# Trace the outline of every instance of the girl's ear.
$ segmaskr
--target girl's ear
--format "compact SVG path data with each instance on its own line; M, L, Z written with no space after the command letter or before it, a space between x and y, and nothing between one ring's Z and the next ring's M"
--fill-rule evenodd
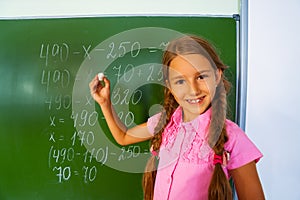
M172 90L170 83L167 79L165 82L166 86L171 94L175 97Z
M170 86L170 84L168 80L165 80L166 87L169 89L171 89Z
M220 82L222 77L223 71L222 70L218 68L216 71L216 80L217 86Z

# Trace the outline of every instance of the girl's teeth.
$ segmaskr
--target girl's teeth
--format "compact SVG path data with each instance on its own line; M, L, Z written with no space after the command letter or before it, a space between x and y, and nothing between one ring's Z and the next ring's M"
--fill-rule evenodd
M194 100L187 100L191 103L197 103L201 101L198 99Z
M201 99L194 99L190 100L192 99L188 100L186 100L190 103L198 103L204 98L199 98Z

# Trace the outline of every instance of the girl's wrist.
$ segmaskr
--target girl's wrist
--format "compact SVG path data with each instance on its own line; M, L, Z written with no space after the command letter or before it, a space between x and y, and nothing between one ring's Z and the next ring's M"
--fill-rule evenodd
M105 102L101 102L103 103L99 104L102 110L103 109L111 108L112 104L111 106L111 101L107 101Z

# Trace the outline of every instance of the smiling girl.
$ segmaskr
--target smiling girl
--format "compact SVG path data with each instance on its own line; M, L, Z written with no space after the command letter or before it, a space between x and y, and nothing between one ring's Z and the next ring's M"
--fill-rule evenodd
M104 77L104 85L100 84L97 75L90 83L91 93L94 99L100 106L113 136L120 145L127 145L151 139L151 149L152 155L147 164L143 178L144 198L148 200L152 199L159 200L180 200L185 199L194 200L221 200L232 199L232 190L228 179L233 179L239 200L248 199L264 199L264 195L256 168L256 162L263 156L260 152L241 129L234 123L226 118L227 108L226 96L231 85L224 76L225 65L220 60L213 47L206 41L201 38L193 36L186 36L170 42L163 56L163 69L165 85L163 112L150 117L147 122L132 128L127 129L117 116L111 104L110 97L110 81Z

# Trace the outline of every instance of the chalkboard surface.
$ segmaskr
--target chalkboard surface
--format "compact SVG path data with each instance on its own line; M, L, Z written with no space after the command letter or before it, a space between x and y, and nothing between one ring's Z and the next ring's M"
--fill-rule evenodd
M143 122L152 114L159 110L162 99L162 89L160 65L162 51L170 39L185 34L190 34L202 36L212 42L216 47L224 63L230 67L227 75L235 87L237 50L236 20L232 18L203 17L113 17L0 20L0 86L0 194L0 199L132 199L142 199L141 179L144 166L149 154L148 142L123 147L116 144L109 132L99 108L92 100L89 94L88 83L97 72L103 71L112 81L112 101L122 121L129 126ZM230 118L234 119L235 107L235 90L234 86L230 98L230 106L233 114Z

